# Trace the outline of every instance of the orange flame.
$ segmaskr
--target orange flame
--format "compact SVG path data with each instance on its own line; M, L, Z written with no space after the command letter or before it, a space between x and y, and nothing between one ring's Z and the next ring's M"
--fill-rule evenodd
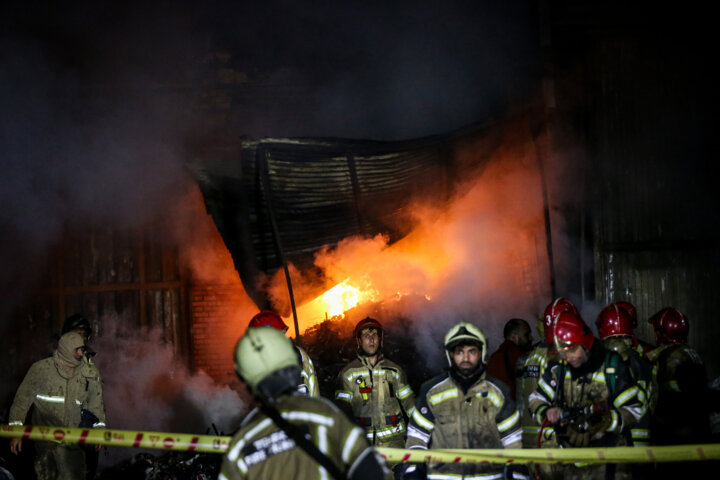
M394 300L412 295L462 315L483 312L483 317L505 319L509 316L532 316L540 298L546 294L546 260L543 255L544 229L540 186L533 150L526 142L519 141L494 152L493 161L487 164L480 177L469 179L449 204L440 207L416 205L413 210L416 220L413 232L390 246L387 237L380 235L373 238L347 238L331 248L327 247L316 255L315 264L334 285L324 293L297 308L299 332L327 319L343 318L350 309L370 303L390 304ZM293 320L291 316L287 322L294 336ZM409 308L425 308L426 304L419 303ZM451 313L439 320L454 318ZM408 308L406 301L401 308Z

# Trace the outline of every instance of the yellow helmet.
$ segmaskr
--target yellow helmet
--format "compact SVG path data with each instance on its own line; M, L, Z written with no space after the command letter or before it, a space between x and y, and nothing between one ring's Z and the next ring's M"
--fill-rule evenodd
M448 361L452 366L452 361L450 357L450 351L460 344L475 344L481 351L482 364L486 364L486 356L487 352L485 335L478 327L468 322L460 322L449 329L445 336L444 345Z
M300 364L297 352L291 341L281 331L271 328L249 328L236 345L234 357L236 370L239 377L247 383L252 393L273 400L280 394L297 386L300 382Z

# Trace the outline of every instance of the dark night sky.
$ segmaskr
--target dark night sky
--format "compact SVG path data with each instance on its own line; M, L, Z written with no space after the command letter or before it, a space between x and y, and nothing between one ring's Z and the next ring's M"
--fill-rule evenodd
M509 100L534 94L539 86L538 28L534 1L355 2L300 2L280 0L257 2L207 1L117 1L2 2L0 18L0 173L0 230L1 290L17 291L43 273L45 256L68 224L102 224L125 228L151 220L186 179L187 144L204 138L250 136L335 136L356 138L401 139L436 134L480 121L504 109ZM207 60L217 51L231 54L222 66L244 79L233 87L223 85L232 105L219 113L196 107L192 100L217 83L218 65Z
M533 1L367 2L300 2L277 0L267 2L210 1L206 2L76 2L74 8L65 3L40 6L37 2L15 7L15 14L4 17L11 33L10 50L24 58L36 56L29 67L43 69L38 73L58 76L65 86L54 85L51 102L57 102L68 93L63 88L82 88L90 84L126 85L134 90L198 85L208 80L207 55L220 50L232 53L229 67L247 74L252 84L264 86L236 97L232 123L244 134L256 136L291 136L302 135L386 138L406 138L442 132L482 120L505 106L510 96L526 95L538 88L538 20Z

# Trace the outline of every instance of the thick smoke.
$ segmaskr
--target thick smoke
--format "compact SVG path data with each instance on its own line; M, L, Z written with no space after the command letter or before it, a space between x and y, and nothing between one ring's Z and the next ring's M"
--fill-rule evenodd
M106 316L101 319L103 327L102 335L92 341L92 348L98 352L94 360L100 371L104 381L104 395L108 428L115 429L206 434L213 435L217 433L229 435L238 427L239 421L246 412L249 401L227 385L217 385L204 371L192 372L178 361L173 346L163 341L163 331L158 328L149 329L132 327L132 319L110 316ZM133 449L111 449L109 455L104 456L104 461L108 464L137 451Z
M512 317L524 318L532 325L551 298L541 186L535 147L530 138L510 134L504 145L496 150L480 175L466 180L457 186L454 198L446 205L423 203L412 206L417 226L407 237L391 245L385 237L345 239L333 248L327 247L316 255L315 266L320 270L328 288L349 278L358 285L370 285L377 291L385 312L393 312L396 316L410 319L413 323L411 338L417 343L418 351L434 352L447 329L458 320L471 321L483 327L493 350L502 342L502 327ZM287 297L280 294L284 277L278 275L273 291L280 310L284 308ZM293 285L303 289L302 281L311 276L306 273L293 277ZM474 145L467 145L458 155L473 155Z

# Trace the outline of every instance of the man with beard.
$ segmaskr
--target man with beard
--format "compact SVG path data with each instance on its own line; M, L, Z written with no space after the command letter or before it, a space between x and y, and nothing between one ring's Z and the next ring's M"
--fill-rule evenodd
M513 318L506 323L503 331L504 341L490 357L487 363L487 374L502 381L509 387L511 398L516 401L516 391L517 367L518 359L526 352L532 348L532 335L530 327L526 320L517 318Z
M486 341L483 332L473 324L460 321L445 334L444 345L449 365L447 372L424 383L417 397L409 428L406 449L478 449L521 448L521 427L515 403L510 397L509 388L502 382L487 375L485 371L486 351ZM411 464L405 467L403 475L404 479L423 479L427 478L440 479L487 478L503 478L503 465L460 463L426 464Z
M552 327L552 344L548 353L559 355L559 360L550 362L544 372L535 391L529 396L529 409L541 426L553 425L558 443L565 448L579 448L591 446L603 447L628 446L630 430L641 418L643 410L639 397L639 390L628 367L617 352L606 350L578 314L565 310L558 315ZM585 479L630 478L629 466L622 464L564 464L563 469L564 479Z
M30 368L16 394L9 413L9 425L23 425L29 410L33 406L32 421L33 425L77 428L81 423L82 411L86 410L96 418L92 427L105 427L105 412L102 394L102 384L98 369L89 363L85 354L85 342L81 335L75 332L67 332L58 341L58 347L52 356L34 363ZM86 468L84 451L77 445L42 441L35 445L36 452L35 465L38 480L77 480L85 477ZM14 438L10 443L11 453L18 454L22 448L22 439Z
M402 368L382 355L383 328L378 320L367 317L356 324L354 331L358 352L357 357L346 365L338 375L335 399L339 406L366 431L366 436L371 445L382 447L404 448L407 417L412 414L414 394L407 382L406 376Z

